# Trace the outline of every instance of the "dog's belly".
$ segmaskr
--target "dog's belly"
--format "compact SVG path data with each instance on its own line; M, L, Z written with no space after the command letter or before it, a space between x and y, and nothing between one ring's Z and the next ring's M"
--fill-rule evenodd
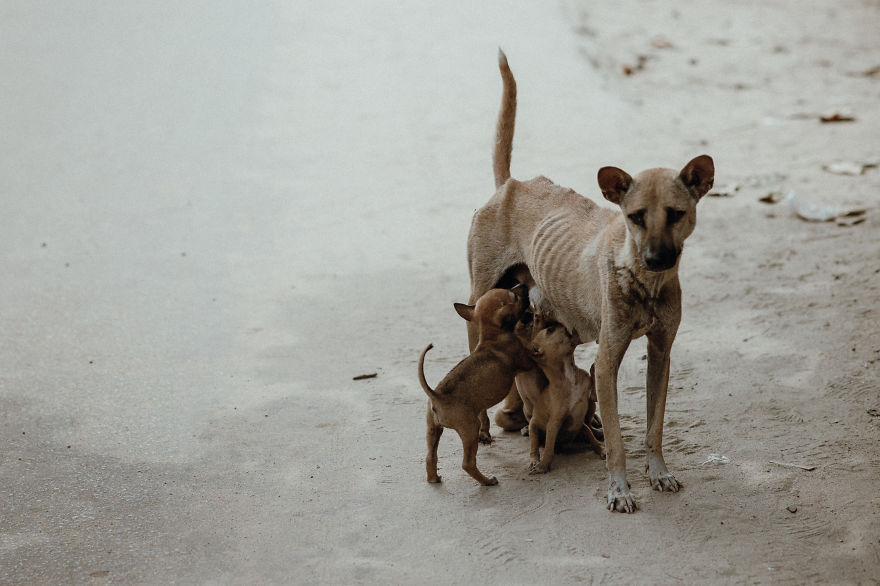
M556 318L570 330L575 330L583 342L598 339L601 318L601 289L595 260L599 236L599 232L590 229L590 225L565 210L545 216L535 230L526 262L536 283L540 287L544 297L556 314Z

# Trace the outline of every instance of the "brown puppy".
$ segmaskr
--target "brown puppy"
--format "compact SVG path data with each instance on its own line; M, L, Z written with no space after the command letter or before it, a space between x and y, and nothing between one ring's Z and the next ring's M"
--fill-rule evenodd
M585 421L590 422L595 411L596 394L593 382L593 367L589 373L577 367L574 360L574 350L580 342L577 337L570 334L559 323L543 324L539 323L536 327L537 333L531 339L529 345L532 357L546 378L548 384L542 385L529 372L517 376L516 383L524 403L529 405L530 466L528 471L532 474L549 472L554 458L557 440L561 443L586 441L598 454L603 455L603 447ZM539 452L540 437L542 433L546 436L543 457Z
M420 356L418 370L419 381L429 399L427 413L427 455L426 459L427 481L433 483L442 481L437 472L437 448L444 428L452 428L459 434L464 448L462 468L482 485L496 485L496 477L486 477L478 469L476 463L482 415L489 408L504 399L512 385L516 374L536 367L513 330L527 308L523 297L508 289L493 289L480 296L474 306L454 304L459 314L474 325L478 333L477 343L471 354L454 367L433 390L427 383L423 372L425 355L433 346L429 344Z
M668 379L670 350L681 319L681 293L677 268L684 241L692 233L696 220L696 204L713 185L714 163L707 154L694 158L679 171L652 168L633 177L616 167L601 167L597 181L605 198L620 207L619 211L600 207L586 198L543 177L521 182L511 178L509 170L516 105L516 84L503 53L498 54L504 89L497 127L494 169L497 192L474 216L468 240L468 254L472 301L497 284L512 269L525 265L560 322L584 341L597 340L599 345L595 366L596 384L605 437L606 463L610 478L607 502L610 510L632 512L637 508L626 477L626 459L617 411L617 370L632 339L648 335L646 468L652 487L662 491L677 491L681 485L668 470L662 454L662 435ZM511 393L502 410L512 414L520 398ZM470 346L476 345L478 331L469 325Z

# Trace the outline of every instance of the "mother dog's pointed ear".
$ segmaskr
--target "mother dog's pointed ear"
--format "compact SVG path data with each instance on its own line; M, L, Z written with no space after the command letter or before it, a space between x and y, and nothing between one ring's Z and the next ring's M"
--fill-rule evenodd
M597 177L599 186L605 199L611 202L619 205L632 183L632 177L624 171L616 167L608 167L599 168Z
M454 307L457 313L463 318L468 321L472 321L474 313L474 306L468 305L461 303L454 303Z
M679 178L689 190L697 201L706 194L712 187L714 183L714 163L712 158L707 155L700 155L689 162L680 172Z

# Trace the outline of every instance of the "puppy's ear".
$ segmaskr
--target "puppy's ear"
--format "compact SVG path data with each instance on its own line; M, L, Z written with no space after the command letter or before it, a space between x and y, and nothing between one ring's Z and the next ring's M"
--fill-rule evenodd
M514 333L521 339L531 339L532 335L532 325L520 319L517 323L514 329Z
M536 333L539 332L545 328L548 322L547 316L543 313L535 313L533 323L534 332Z
M694 198L698 200L706 194L712 187L714 183L714 163L712 158L707 155L700 155L689 162L680 172L679 178L689 190Z
M624 196L631 186L632 182L631 176L624 171L616 167L604 167L599 169L597 177L599 186L605 199L615 204L619 205Z
M472 321L474 313L474 306L472 306L460 303L454 303L454 307L457 313L464 319L468 321Z

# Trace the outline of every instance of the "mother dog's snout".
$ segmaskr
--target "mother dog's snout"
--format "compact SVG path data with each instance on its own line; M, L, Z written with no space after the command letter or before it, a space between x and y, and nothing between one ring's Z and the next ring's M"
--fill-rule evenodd
M656 272L667 270L675 266L680 253L679 249L672 247L663 246L656 248L648 248L645 253L643 260L645 265L648 270Z

